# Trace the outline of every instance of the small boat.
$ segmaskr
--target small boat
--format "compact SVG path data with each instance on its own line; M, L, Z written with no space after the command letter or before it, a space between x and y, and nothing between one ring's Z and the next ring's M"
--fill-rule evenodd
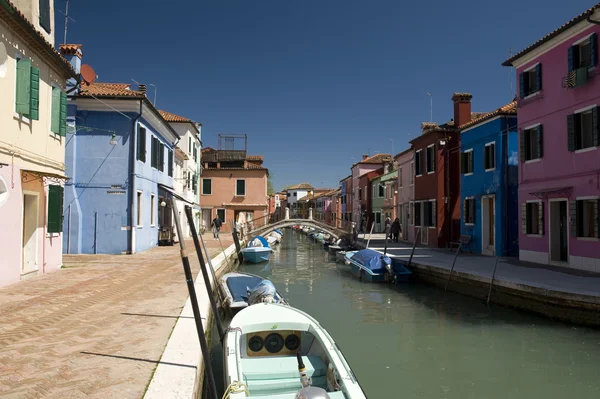
M338 268L348 270L354 276L369 282L386 282L407 281L411 273L408 269L399 262L393 262L391 258L374 250L368 248L357 251L350 251L346 252L344 266Z
M267 235L269 236L265 237L270 247L271 247L277 243L278 241L277 237L276 237L272 235Z
M283 232L279 229L275 229L274 232L278 234L282 237L283 237Z
M251 239L248 243L247 247L269 247L269 245L268 241L265 237L261 236L255 236L255 237Z
M263 303L246 307L234 316L224 338L224 379L226 390L230 391L241 386L246 390L237 389L234 398L239 399L245 398L266 399L320 398L341 399L367 399L365 394L337 344L325 329L311 316L293 307L269 303Z
M245 261L252 263L259 263L268 261L273 250L268 246L264 247L251 247L243 248L241 251Z
M345 263L345 258L346 252L347 251L341 250L337 252L336 253L336 258L337 262Z
M224 296L225 300L224 306L230 309L232 312L236 312L250 305L265 302L288 304L276 289L272 282L259 276L247 273L231 272L223 275L220 279L219 286Z

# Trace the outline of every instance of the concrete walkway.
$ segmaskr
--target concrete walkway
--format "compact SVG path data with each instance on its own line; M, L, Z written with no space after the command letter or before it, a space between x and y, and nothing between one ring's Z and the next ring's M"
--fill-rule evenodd
M0 398L141 398L145 391L188 296L178 245L171 247L160 247L134 255L64 255L64 269L0 289ZM212 257L221 252L221 247L209 232L204 237ZM192 244L189 240L188 246L193 274L198 275L199 265ZM232 242L230 235L221 235L223 247L227 248Z
M556 292L576 295L587 301L594 303L600 303L600 274L587 272L579 270L521 262L514 258L499 258L495 279L495 284L504 282L533 287ZM493 273L495 257L474 255L464 252L459 255L455 265L454 272L463 272L480 279L489 282ZM417 246L411 263L419 265L429 266L450 271L456 250L442 249L431 249ZM395 243L388 240L388 253L391 257L408 260L413 245L403 242ZM373 234L369 246L371 248L383 252L385 243L383 234ZM362 234L358 240L362 243Z

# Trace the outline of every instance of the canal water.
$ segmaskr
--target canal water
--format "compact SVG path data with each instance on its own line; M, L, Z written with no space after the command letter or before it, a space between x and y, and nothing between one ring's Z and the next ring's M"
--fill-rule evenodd
M362 282L337 270L335 260L318 244L308 239L304 234L286 228L283 239L268 263L259 265L243 264L239 270L269 278L292 305L312 315L325 327L339 345L369 399L413 398L478 399L503 399L600 398L600 331L567 325L499 306L488 306L482 301L421 284L411 283L392 286ZM215 376L222 395L222 353L217 340L213 340L213 363L218 371Z

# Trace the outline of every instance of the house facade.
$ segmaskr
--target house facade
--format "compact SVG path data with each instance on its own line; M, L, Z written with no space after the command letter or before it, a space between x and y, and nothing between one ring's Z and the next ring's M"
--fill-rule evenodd
M369 180L364 178L366 174L382 167L384 162L389 162L392 158L390 154L378 154L371 156L363 153L362 160L352 165L351 169L352 173L351 183L353 196L352 195L351 205L352 221L356 223L357 228L360 228L362 219L366 216L368 220L370 217L370 210L367 215L366 201L370 201L370 198L365 198L367 191L370 191L370 185Z
M421 231L417 239L420 244L432 247L446 247L452 242L457 241L460 234L460 170L459 166L460 154L456 150L460 145L460 136L454 125L460 126L472 120L471 105L472 96L468 93L454 93L452 100L454 104L454 118L450 122L440 125L430 122L422 123L422 134L410 142L414 151L414 167L415 171L414 190L414 200L409 210L411 217L411 224Z
M412 147L394 156L398 169L397 185L396 216L400 220L401 228L401 236L404 241L414 242L414 226L412 223L412 216L410 208L414 206L414 152Z
M493 256L518 256L518 146L516 100L504 106L471 121L460 127L461 163L461 234L471 236L470 250L475 253Z
M180 137L148 99L143 84L134 91L129 84L109 83L93 83L74 90L70 96L67 112L66 159L67 172L72 179L65 186L63 253L80 254L129 254L143 251L156 246L161 242L170 243L173 230L172 212L167 202L174 191L173 183L174 149ZM63 45L60 50L78 71L81 64L82 50L80 45Z
M373 233L380 233L384 231L385 210L384 209L384 200L386 193L386 187L382 180L382 174L376 174L370 179L371 191L370 189L371 203L370 210L371 216L370 220L372 220L375 225L373 229ZM384 172L382 168L380 172Z
M173 178L175 192L187 201L178 200L178 209L180 213L179 218L183 233L185 239L191 237L191 232L183 207L192 203L195 228L198 232L201 226L206 229L210 226L205 219L200 224L199 187L200 176L201 136L201 124L184 117L166 111L158 110L165 121L167 121L173 129L180 137L175 149L175 153L176 165Z
M398 188L397 184L398 176L398 164L395 159L391 162L384 164L384 173L381 177L381 182L384 186L383 213L382 217L384 221L388 216L393 222L397 216L396 209L397 211L397 202Z
M313 215L315 219L323 221L327 223L331 223L332 219L332 191L322 193L318 194L315 198L315 214Z
M299 207L298 200L308 195L309 191L313 190L313 187L309 184L304 182L287 188L285 192L287 198L287 202L290 209L290 217L294 218L298 217L299 213Z
M348 176L340 181L340 218L342 222L351 221L352 219L351 213L352 205L351 201L352 197L352 190L351 186L352 176Z
M598 107L600 103L600 78L598 74L598 36L600 32L600 4L586 11L509 59L502 64L515 67L519 83L518 110L519 152L519 178L518 199L521 210L521 225L519 237L519 256L521 260L545 264L555 264L588 271L600 272L599 201L600 196L599 165L600 153L599 146Z
M4 227L0 232L3 251L0 257L0 286L11 284L32 276L56 270L62 266L62 215L64 184L70 177L65 171L66 97L66 80L77 76L71 65L54 49L54 11L53 2L23 1L4 2L0 10L0 46L5 56L0 87L3 94L0 115L2 130L0 141L0 219Z
M207 147L202 150L201 196L200 201L202 208L203 220L213 219L218 215L223 223L220 232L232 232L232 224L237 224L251 226L255 223L263 223L263 218L268 217L268 198L267 189L268 169L263 166L263 157L246 155L246 151L236 151L233 157L227 150L217 150Z

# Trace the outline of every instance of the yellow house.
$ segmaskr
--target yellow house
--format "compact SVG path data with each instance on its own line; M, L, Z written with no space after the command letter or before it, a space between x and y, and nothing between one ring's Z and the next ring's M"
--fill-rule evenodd
M77 77L72 67L54 48L54 9L52 0L0 0L0 117L0 244L0 286L10 284L31 276L58 269L62 264L63 189L66 178L64 171L67 100L65 89L67 79Z

